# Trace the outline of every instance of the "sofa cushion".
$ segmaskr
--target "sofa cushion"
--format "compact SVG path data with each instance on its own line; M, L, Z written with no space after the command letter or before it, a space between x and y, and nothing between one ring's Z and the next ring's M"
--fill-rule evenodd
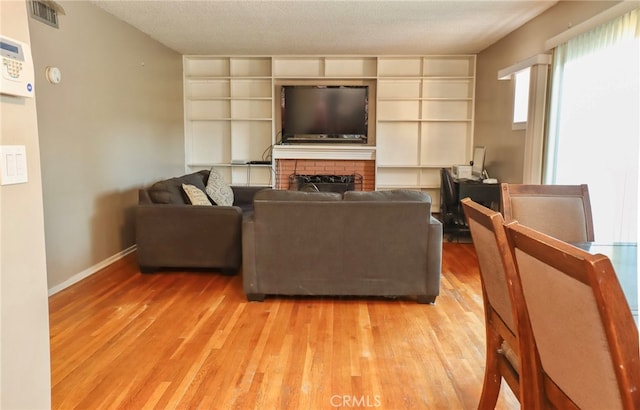
M285 190L266 189L258 192L254 195L254 200L292 201L338 201L342 199L342 194L330 192L309 192Z
M182 188L182 184L192 185L205 192L205 185L203 179L203 174L199 172L194 173L157 182L149 188L148 193L153 203L162 204L190 204L187 196Z
M431 202L431 198L430 195L424 192L409 190L390 190L386 191L348 191L343 194L343 199L346 201L400 201L406 202L407 201L414 202L412 201L421 202Z
M221 174L213 167L210 172L206 187L206 192L209 196L217 205L224 206L232 206L234 201L234 194L232 188L224 180Z
M207 196L205 192L193 185L186 184L182 184L182 187L192 205L205 206L210 206L212 205Z

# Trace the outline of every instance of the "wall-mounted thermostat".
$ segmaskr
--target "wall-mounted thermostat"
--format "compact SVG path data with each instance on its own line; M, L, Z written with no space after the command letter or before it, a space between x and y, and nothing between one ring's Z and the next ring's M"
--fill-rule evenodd
M60 69L58 67L48 66L47 68L46 66L45 74L48 81L53 84L58 84L60 83L62 78Z
M10 38L5 36L0 36L0 52L1 64L0 68L1 72L0 79L0 94L4 94L17 96L30 97L34 96L34 71L32 58L30 48L28 44Z

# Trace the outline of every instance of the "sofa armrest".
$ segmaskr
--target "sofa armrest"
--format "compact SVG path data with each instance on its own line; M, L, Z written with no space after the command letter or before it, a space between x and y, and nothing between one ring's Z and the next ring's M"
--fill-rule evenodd
M240 208L223 206L161 205L137 205L136 210L136 237L139 265L153 267L172 266L215 266L223 268L239 268L241 260L241 234L242 212Z
M262 186L231 186L234 194L234 206L252 205L254 196L257 192L266 188Z
M440 281L442 269L442 247L443 235L442 224L439 220L432 216L430 216L428 232L427 267L429 273L427 276L427 288L432 295L439 295Z

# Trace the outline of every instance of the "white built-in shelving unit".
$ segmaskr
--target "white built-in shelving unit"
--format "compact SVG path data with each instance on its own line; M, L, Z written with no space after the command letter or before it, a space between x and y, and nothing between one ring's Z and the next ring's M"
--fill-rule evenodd
M440 178L439 168L468 162L473 142L473 129L475 74L475 56L378 57L377 84L377 173L376 180L378 189L405 188L429 191L435 199L439 196Z
M271 185L271 167L267 165L246 165L247 161L262 159L263 153L269 149L273 142L273 89L271 65L272 61L270 57L250 57L184 56L185 133L186 163L189 170L217 168L229 183L238 184L261 185Z
M279 90L282 84L368 84L374 86L370 93L370 128L369 143L376 152L376 189L405 188L428 191L437 201L440 183L439 168L468 162L472 151L476 55L429 56L184 56L186 160L188 171L216 166L232 184L270 185L273 181L271 166L246 165L247 161L264 159L264 153L278 141L280 100Z

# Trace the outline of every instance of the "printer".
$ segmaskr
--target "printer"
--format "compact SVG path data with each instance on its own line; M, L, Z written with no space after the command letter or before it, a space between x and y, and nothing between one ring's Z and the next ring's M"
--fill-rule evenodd
M453 165L452 168L452 176L457 179L472 179L472 166L470 165Z

